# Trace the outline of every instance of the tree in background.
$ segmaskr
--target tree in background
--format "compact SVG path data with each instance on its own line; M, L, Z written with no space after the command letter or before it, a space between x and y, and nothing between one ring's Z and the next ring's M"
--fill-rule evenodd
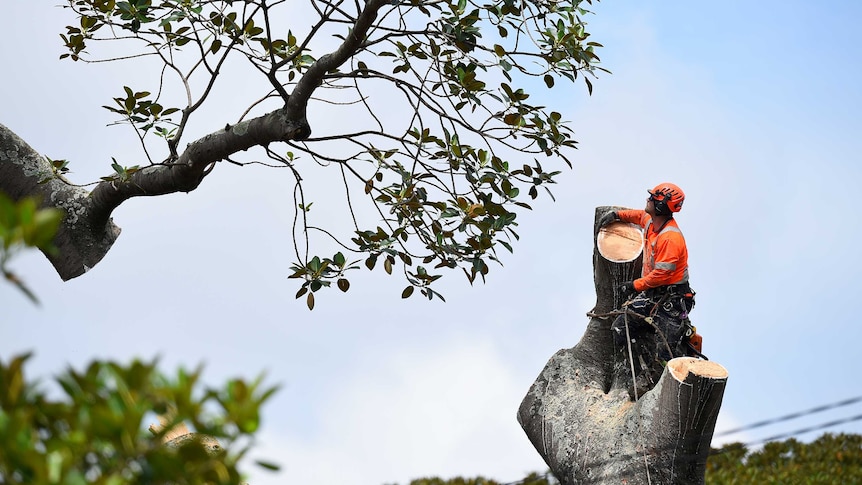
M809 443L804 443L794 439L766 443L761 450L751 451L741 443L735 443L724 447L720 450L714 450L707 463L706 476L706 483L710 485L739 484L773 484L814 485L862 483L862 435L827 433Z
M193 372L180 371L171 379L158 372L154 363L135 361L127 366L105 361L94 361L83 371L69 369L56 380L62 390L61 397L55 398L41 386L25 378L23 368L28 356L17 356L6 363L0 362L0 484L55 484L74 485L93 483L109 485L132 484L237 484L241 477L236 465L251 446L260 421L260 407L276 389L264 387L260 379L250 382L235 378L220 388L200 388L200 369ZM170 416L163 427L153 432L147 430L148 422L156 419L156 415ZM190 423L196 432L169 439L171 430ZM278 469L274 464L257 462L266 469Z
M528 202L549 186L576 144L560 113L533 101L530 92L582 78L591 92L590 76L601 69L583 19L590 0L557 1L371 0L360 2L310 0L301 5L283 0L67 0L65 5L76 19L61 36L68 51L60 57L77 62L131 62L143 75L130 78L104 106L135 134L142 150L136 160L113 160L111 172L89 190L66 179L70 162L45 158L0 124L0 187L14 199L39 195L44 204L63 210L66 215L55 239L56 252L46 254L63 280L79 276L99 262L120 234L110 214L128 198L194 191L219 161L243 165L258 163L286 169L294 181L290 204L295 210L293 275L303 281L297 296L313 308L315 292L334 283L344 292L351 285L344 273L355 268L382 266L388 274L399 266L408 283L401 296L408 297L417 289L427 298L441 296L430 287L442 270L461 268L471 282L485 276L500 247L512 251L517 208L530 209ZM316 201L333 199L340 190L347 227L330 227L311 210ZM216 121L206 112L228 100L243 99L248 108ZM315 255L311 248L336 244L363 256L353 262L340 251L332 256ZM212 132L192 141L191 132ZM313 118L327 121L312 127Z

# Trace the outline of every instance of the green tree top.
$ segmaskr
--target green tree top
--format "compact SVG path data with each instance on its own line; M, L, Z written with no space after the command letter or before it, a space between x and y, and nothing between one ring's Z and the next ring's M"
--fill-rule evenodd
M792 438L787 440L766 443L761 450L750 450L741 443L735 443L724 447L710 457L707 463L706 483L710 485L738 484L805 485L818 485L862 483L862 435L852 434L833 434L827 433L808 444Z
M518 209L531 209L529 202L552 183L577 143L560 112L534 101L534 90L556 89L582 78L591 93L591 77L601 69L584 20L590 0L542 1L398 0L288 2L284 0L66 0L77 21L61 34L69 60L87 62L135 62L150 69L152 82L130 80L104 106L134 131L142 147L140 160L112 162L112 171L91 192L94 217L103 222L117 205L131 197L193 190L220 160L237 164L262 163L287 169L294 178L291 206L296 210L293 277L303 280L297 298L304 296L311 309L315 292L334 283L344 292L351 286L344 273L362 266L402 272L408 283L401 296L408 297L417 289L429 299L440 295L430 287L443 270L461 268L471 282L484 278L500 247L512 251ZM201 108L222 103L225 96L246 101L248 109L216 124ZM329 224L334 218L312 211L314 202L332 198L341 191L347 228ZM308 239L334 240L341 250L332 256L315 255ZM336 175L320 185L308 183L323 167ZM188 140L188 133L203 130L215 132L196 140ZM326 123L312 127L312 120L326 118Z

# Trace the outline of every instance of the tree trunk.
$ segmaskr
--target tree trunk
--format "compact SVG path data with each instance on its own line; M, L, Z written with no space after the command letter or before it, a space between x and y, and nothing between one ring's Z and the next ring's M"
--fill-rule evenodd
M614 339L610 331L614 316L603 316L620 307L622 296L615 291L619 284L640 274L641 258L616 264L600 255L598 246L594 244L593 265L597 302L584 335L575 347L558 351L549 361L521 403L517 418L530 440L562 484L702 484L711 441L727 378L727 371L717 363L687 357L672 359L667 365L654 387L634 402L630 396L632 377L630 373L620 371L620 362L615 363ZM600 206L596 211L595 235L599 234L598 222L602 215L617 208Z

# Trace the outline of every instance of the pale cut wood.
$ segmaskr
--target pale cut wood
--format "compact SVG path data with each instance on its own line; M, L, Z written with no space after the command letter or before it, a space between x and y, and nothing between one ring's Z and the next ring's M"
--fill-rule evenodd
M727 370L722 366L714 362L692 358L678 358L670 361L667 366L673 377L680 381L685 381L689 374L707 378L720 379L728 377Z
M643 247L643 231L639 226L624 222L617 221L609 224L600 229L597 238L597 245L599 253L605 258L612 262L619 263L634 261L641 254Z

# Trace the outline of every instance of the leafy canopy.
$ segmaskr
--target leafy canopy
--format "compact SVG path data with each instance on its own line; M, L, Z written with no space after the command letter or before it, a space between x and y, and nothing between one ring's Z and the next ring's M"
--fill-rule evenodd
M288 119L308 123L308 128L283 138L287 150L262 142L259 153L224 157L235 164L262 163L287 169L294 179L294 277L303 280L297 298L304 296L312 309L315 292L334 283L344 292L351 287L345 273L362 266L402 272L408 283L401 296L407 298L417 289L427 298L441 296L431 287L443 270L461 268L471 283L487 275L500 247L512 252L518 209L531 209L530 201L554 182L576 143L561 113L534 101L533 92L564 87L581 78L592 92L591 76L601 69L584 20L590 0L369 0L362 2L311 0L302 3L283 0L66 0L78 20L60 36L68 50L62 57L77 61L137 61L151 69L153 86L124 86L105 108L117 115L117 123L130 126L142 144L142 159L126 164L115 161L105 183L130 183L141 167L169 166L182 157L181 148L193 122L213 125L208 117L196 117L202 106L229 98L246 100L248 108L223 130L243 133L255 115L280 108ZM311 211L314 202L342 200L343 218ZM310 249L328 245L341 246L333 257L317 255ZM91 53L93 44L111 42L101 57ZM313 184L318 167L335 176ZM553 98L563 104L569 91L562 91Z
M827 433L809 443L804 443L794 439L766 443L762 449L752 451L741 443L735 443L724 447L708 459L706 473L706 483L710 485L738 484L811 485L862 483L862 435L852 434L833 434Z
M260 423L259 408L276 390L262 386L261 378L251 382L236 378L220 388L201 387L199 370L188 372L181 370L172 379L160 374L153 363L135 361L128 365L105 361L94 361L83 371L69 369L56 379L63 392L58 398L26 378L23 369L29 355L13 357L7 364L0 360L0 451L0 476L4 484L53 483L72 485L91 483L110 485L147 483L152 484L237 484L241 477L236 465L247 452ZM198 433L174 446L172 441L163 444L167 431L182 421L190 423ZM163 430L155 433L145 429L159 414L172 416ZM278 469L275 465L258 461L266 469Z

